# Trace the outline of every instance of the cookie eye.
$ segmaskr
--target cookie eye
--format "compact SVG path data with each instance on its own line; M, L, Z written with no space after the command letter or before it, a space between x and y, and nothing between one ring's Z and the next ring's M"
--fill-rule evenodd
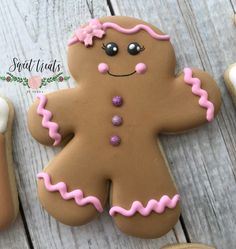
M133 42L129 44L127 49L129 54L132 55L136 55L138 54L145 49L143 45L142 48L137 42Z
M105 51L108 56L115 56L118 52L119 48L118 50L118 46L117 44L113 42L110 42L108 43L105 45L104 43L102 48L105 50Z

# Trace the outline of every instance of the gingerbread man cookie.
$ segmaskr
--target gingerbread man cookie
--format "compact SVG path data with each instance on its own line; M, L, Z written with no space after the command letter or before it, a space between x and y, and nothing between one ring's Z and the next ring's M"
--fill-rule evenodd
M213 247L202 244L196 243L185 243L181 244L177 244L163 247L160 249L216 249L214 248Z
M147 238L153 238L161 236L169 231L177 223L180 213L179 196L171 176L160 144L157 140L157 135L161 133L174 133L186 131L212 120L220 108L220 93L214 80L206 73L197 69L185 68L183 73L175 77L175 55L168 35L163 34L159 29L143 21L128 17L113 16L90 21L89 24L75 31L75 35L69 40L68 55L68 63L70 72L78 84L77 88L64 90L45 95L39 95L37 100L29 110L28 119L28 125L33 137L41 143L47 145L58 145L64 140L73 137L60 152L38 176L38 189L39 197L43 206L50 214L63 223L75 226L87 223L103 212L105 204L109 199L110 207L109 214L113 217L118 227L124 232L131 235Z
M11 140L12 136L12 126L13 122L14 110L12 105L9 101L4 98L0 97L0 203L1 207L0 216L0 229L4 228L11 224L15 219L18 213L18 198L17 193L14 173L13 169L12 148Z
M231 65L230 65L226 71L225 70L224 77L225 83L229 91L229 92L231 95L236 106L236 63Z

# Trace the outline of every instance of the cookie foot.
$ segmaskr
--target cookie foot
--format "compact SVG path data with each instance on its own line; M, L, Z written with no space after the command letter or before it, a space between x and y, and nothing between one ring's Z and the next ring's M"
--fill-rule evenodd
M83 224L87 223L96 217L99 213L103 212L103 207L100 201L97 197L93 196L84 196L82 190L78 189L72 191L68 191L65 182L59 182L55 184L51 184L51 179L48 173L42 172L38 174L39 183L38 181L38 189L39 197L44 208L55 218L61 222L68 225L73 226L83 225Z

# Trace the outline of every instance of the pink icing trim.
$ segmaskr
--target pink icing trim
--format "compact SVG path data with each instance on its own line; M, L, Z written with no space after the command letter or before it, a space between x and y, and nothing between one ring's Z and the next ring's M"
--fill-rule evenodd
M192 92L196 95L200 97L199 101L199 105L202 107L207 109L206 118L209 122L213 120L214 116L214 107L213 103L208 100L208 95L207 91L203 90L201 87L201 83L200 79L192 77L192 69L188 68L185 68L184 71L184 79L185 83L191 85L192 87Z
M61 136L58 132L59 126L57 123L50 121L52 118L52 114L49 110L45 109L46 104L47 102L47 98L46 96L42 94L38 94L37 97L40 101L37 110L37 114L38 114L43 117L42 120L42 125L43 127L48 129L49 131L49 137L55 140L53 145L55 146L59 144L61 140Z
M93 39L94 37L101 38L104 36L105 32L108 28L111 28L119 32L126 34L131 34L136 33L141 30L145 30L149 35L155 39L160 40L170 40L170 36L168 35L162 35L157 33L152 29L148 26L143 24L139 24L129 29L124 28L115 23L110 22L106 22L102 24L98 19L92 19L87 26L86 26L82 28L78 28L75 32L74 36L68 41L68 46L72 45L78 42L80 42L84 43L86 47L93 44Z
M153 37L154 39L161 40L169 40L170 38L170 36L168 35L161 35L152 30L149 26L143 24L139 24L133 27L134 28L127 29L122 27L115 23L110 22L106 22L102 24L103 29L105 30L109 28L115 29L117 31L126 34L131 34L136 33L142 29L149 33L149 35Z
M170 197L166 195L163 195L159 201L153 199L149 200L147 205L145 208L143 205L140 201L134 201L132 204L131 208L128 210L121 207L117 206L112 207L109 212L110 215L113 216L117 213L127 217L133 216L136 212L138 212L143 216L147 216L153 211L159 214L163 213L164 212L166 208L174 209L176 207L178 200L179 202L180 197L177 193L171 200Z
M67 192L67 187L65 183L64 182L60 182L56 184L51 184L51 179L48 173L44 172L42 172L36 175L38 179L42 179L44 180L44 184L46 188L49 192L56 192L58 191L63 199L66 200L74 199L77 205L82 206L84 206L88 204L93 204L93 205L97 210L99 213L103 212L103 208L100 201L97 197L93 196L83 197L83 193L82 190L78 189L74 190L70 192Z

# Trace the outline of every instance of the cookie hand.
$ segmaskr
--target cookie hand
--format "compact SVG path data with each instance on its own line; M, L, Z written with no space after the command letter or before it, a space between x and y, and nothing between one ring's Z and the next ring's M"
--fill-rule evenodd
M169 91L168 98L168 102L166 107L166 115L164 123L162 125L162 132L165 133L180 132L191 129L200 125L204 123L212 121L219 110L221 101L220 100L220 92L218 87L216 83L210 75L203 71L196 69L185 68L183 72L172 82Z
M33 137L41 143L47 145L51 145L55 146L60 144L63 139L73 134L73 126L72 111L74 110L69 110L67 103L75 100L75 94L73 89L68 89L45 95L41 94L37 96L37 99L34 103L30 108L28 114L28 126L31 133ZM69 118L70 122L67 122Z

